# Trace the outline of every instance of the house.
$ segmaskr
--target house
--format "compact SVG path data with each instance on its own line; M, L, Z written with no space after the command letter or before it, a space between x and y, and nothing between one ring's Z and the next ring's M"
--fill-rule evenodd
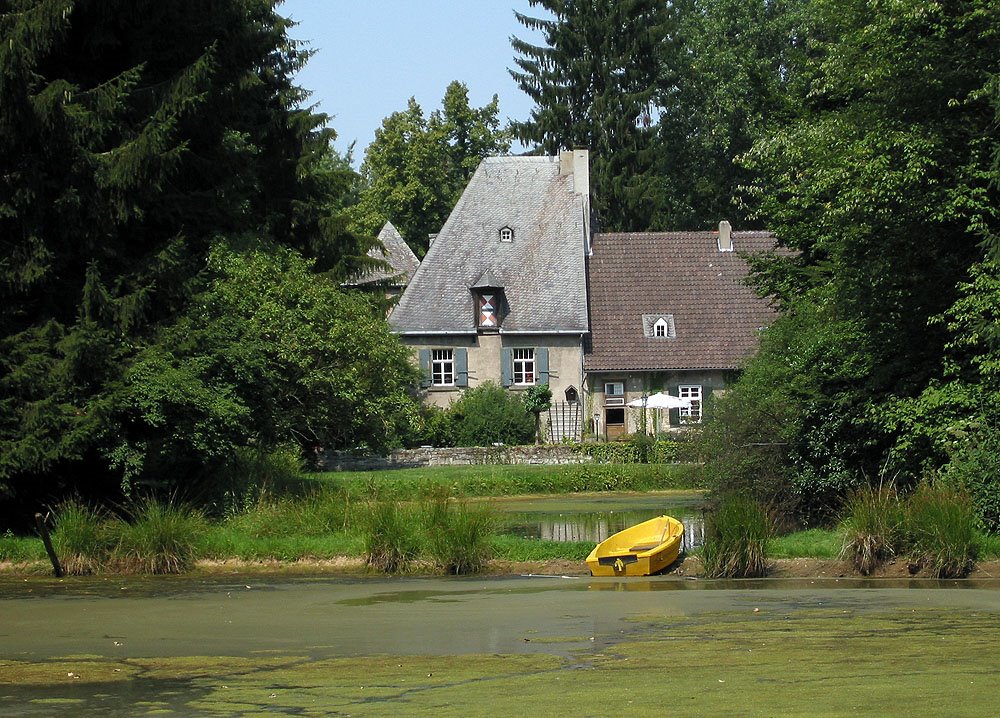
M722 390L757 347L760 330L775 319L775 310L744 283L749 270L742 254L774 250L776 240L770 232L732 231L728 222L722 221L718 231L653 232L594 235L588 263L591 331L585 358L587 413L592 431L606 439L637 430L644 424L648 431L702 421L708 398ZM690 400L690 408L655 413L627 407L628 402L659 391Z
M579 402L583 384L584 340L589 330L585 258L590 234L589 175L588 152L577 150L554 157L493 157L483 160L390 315L389 326L413 350L423 372L427 403L447 407L464 389L492 380L515 391L541 384L549 384L555 400Z
M344 285L348 287L382 291L388 299L400 296L416 272L420 262L391 222L386 222L378 236L378 244L367 252L367 257L380 265L361 274Z
M634 431L675 428L702 420L709 397L722 391L757 345L759 330L774 320L774 310L743 283L749 271L742 254L773 250L776 240L769 232L733 232L726 221L715 231L591 234L588 151L576 150L553 157L491 157L482 162L388 318L390 326L412 349L422 371L427 403L446 408L463 389L493 380L514 391L547 383L553 392L550 439L579 436L584 426L603 439ZM690 407L661 415L627 407L628 402L659 391L689 400Z

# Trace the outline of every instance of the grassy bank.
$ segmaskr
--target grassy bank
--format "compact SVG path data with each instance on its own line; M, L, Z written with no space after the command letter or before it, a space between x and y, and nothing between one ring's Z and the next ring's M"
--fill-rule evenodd
M307 483L336 487L351 496L360 497L370 495L372 491L402 499L415 499L427 493L428 489L445 488L453 495L471 497L618 491L644 492L660 490L700 489L697 466L686 464L576 464L572 465L456 465L368 472L328 472L309 475Z

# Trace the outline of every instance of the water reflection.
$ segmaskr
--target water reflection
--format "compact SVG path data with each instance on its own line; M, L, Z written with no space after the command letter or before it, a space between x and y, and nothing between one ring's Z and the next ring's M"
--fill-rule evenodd
M563 542L580 542L597 543L628 527L663 514L672 515L685 525L684 547L688 549L700 546L704 539L704 522L700 496L684 499L642 496L601 500L585 502L557 497L526 502L507 501L494 504L501 515L504 533L521 537Z

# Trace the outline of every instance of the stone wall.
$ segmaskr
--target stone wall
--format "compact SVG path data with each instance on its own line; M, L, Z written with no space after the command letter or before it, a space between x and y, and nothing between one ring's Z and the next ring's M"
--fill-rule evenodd
M561 445L469 447L463 448L426 448L395 450L388 456L358 456L337 452L325 452L320 456L319 469L329 471L371 471L446 465L523 464L575 464L593 462L589 456L573 451L570 446Z

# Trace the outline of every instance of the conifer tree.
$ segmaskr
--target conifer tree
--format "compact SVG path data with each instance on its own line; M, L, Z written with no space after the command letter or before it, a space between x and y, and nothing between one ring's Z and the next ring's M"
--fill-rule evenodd
M648 227L656 185L654 166L655 121L653 101L662 64L661 55L673 21L669 4L654 0L531 0L530 5L546 10L550 17L533 17L515 12L518 21L528 29L541 31L545 45L537 45L512 37L518 69L509 71L520 87L536 104L528 121L511 123L516 137L525 143L534 143L546 154L555 154L561 149L584 148L591 150L592 201L604 230L642 230Z
M292 83L292 76L307 58L286 35L288 22L276 14L273 0L3 0L0 4L0 303L0 494L29 486L56 491L52 476L110 476L102 449L116 430L110 420L126 366L138 350L185 309L217 236L249 234L295 247L313 256L321 270L350 271L351 257L364 251L329 209L330 175L324 171L331 135L322 116L302 108L306 94Z

